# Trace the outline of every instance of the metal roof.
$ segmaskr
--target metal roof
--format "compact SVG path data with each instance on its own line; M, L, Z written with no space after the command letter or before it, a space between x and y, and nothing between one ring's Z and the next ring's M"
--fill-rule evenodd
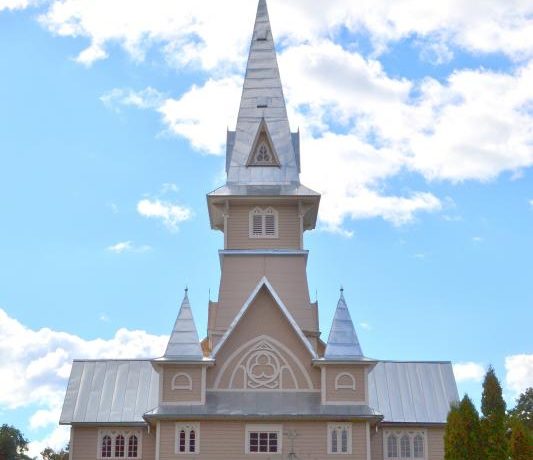
M95 361L74 361L60 420L60 424L81 423L142 423L144 414L167 416L177 415L177 410L181 416L222 416L301 417L312 416L331 418L375 416L383 413L384 422L424 424L445 423L450 404L459 400L451 363L447 362L401 362L381 361L369 374L369 406L320 405L320 393L222 392L207 392L206 406L158 406L159 377L149 360L99 360Z
M359 360L364 359L363 353L343 294L342 289L334 316L324 355L324 359L345 360Z
M227 184L280 184L299 183L299 144L298 133L291 134L275 50L266 1L259 0L244 82L236 128L235 132L228 132L227 145ZM280 167L264 166L246 167L255 140L262 125L266 126L266 130L271 140L280 163Z
M143 423L143 413L156 407L158 403L159 377L148 360L99 360L95 361L74 361L71 372L60 419L60 424L81 423Z
M366 405L321 405L321 394L317 392L227 392L207 391L206 396L206 402L205 406L197 405L180 406L172 405L162 405L146 414L146 418L189 418L200 417L215 418L222 417L226 419L231 417L242 418L260 417L261 419L270 418L274 419L285 418L303 418L310 417L314 419L321 418L333 419L338 418L381 418L381 415Z
M269 197L281 195L282 196L288 196L311 197L319 198L320 194L301 184L272 184L268 185L232 184L227 184L216 189L208 195L214 197L219 196L223 197L230 196L252 196L257 197L264 196Z
M384 415L384 422L403 423L445 423L451 403L458 401L459 397L456 385L451 362L403 362L383 361L378 363L369 374L369 405Z
M193 317L186 288L184 297L164 354L164 358L176 360L186 359L187 360L196 359L203 360L203 354L200 343L196 326Z

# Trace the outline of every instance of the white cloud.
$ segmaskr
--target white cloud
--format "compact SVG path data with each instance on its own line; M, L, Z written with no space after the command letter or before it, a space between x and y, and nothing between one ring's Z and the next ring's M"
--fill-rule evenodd
M457 382L463 382L468 381L481 382L483 379L486 372L485 368L482 364L473 362L464 362L462 363L454 363L453 368L454 374Z
M372 331L372 327L369 323L365 322L360 322L359 325L362 329L370 331L371 329Z
M141 199L137 205L137 210L139 214L145 217L150 218L160 219L167 228L172 231L177 231L180 223L184 222L191 219L193 215L192 211L188 208L177 204L157 199Z
M13 10L24 9L34 5L38 4L40 0L0 0L0 12L3 10Z
M276 34L280 41L295 44L314 41L333 36L342 28L354 33L367 33L376 52L386 50L389 44L410 37L419 38L438 59L446 56L449 46L458 46L470 52L485 53L501 52L515 59L522 59L533 55L533 45L530 38L533 33L533 24L530 19L533 7L529 0L495 0L487 4L451 0L429 3L424 0L411 0L409 4L379 0L362 0L355 3L351 0L297 0L290 2L270 0L269 7ZM213 0L182 0L178 3L165 0L113 0L54 0L39 20L50 31L61 36L85 37L90 45L78 55L77 60L87 65L107 57L109 44L118 44L136 60L142 60L150 47L159 46L168 62L180 66L191 64L200 65L203 69L212 70L242 64L256 3L245 0L234 0L230 9L224 2ZM4 0L4 4L27 6L24 0ZM294 27L294 17L298 18L299 27Z
M33 429L45 428L51 425L57 425L73 358L150 358L161 355L168 340L168 336L157 336L138 330L119 329L112 338L87 340L72 334L44 328L37 330L30 329L8 315L4 310L0 309L0 393L0 407L11 409L26 407L37 408L29 420L29 426ZM64 447L68 439L68 429L65 435L65 428L56 428L47 439L32 442L30 446L30 455L37 455L47 445L56 448Z
M127 252L133 252L142 253L151 250L151 247L148 245L134 245L134 243L130 241L122 241L107 247L107 250L116 254L119 254Z
M158 108L164 99L163 94L151 87L148 87L140 91L136 91L129 89L116 88L103 94L100 99L106 107L114 110L119 111L120 106L133 107L143 109Z
M530 206L533 207L533 199L529 201Z
M506 375L506 386L510 389L517 395L523 392L528 388L533 386L533 354L519 354L506 357L505 361Z

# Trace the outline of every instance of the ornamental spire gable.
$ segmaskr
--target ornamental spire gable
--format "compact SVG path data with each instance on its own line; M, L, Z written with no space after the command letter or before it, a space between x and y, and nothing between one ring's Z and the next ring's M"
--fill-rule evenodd
M291 133L287 113L267 7L265 0L259 0L247 65L236 128L234 132L228 131L226 158L227 185L278 185L299 184L299 133Z
M345 300L342 289L334 316L333 321L324 355L324 359L343 360L363 360L364 356Z
M203 355L199 340L197 329L194 320L188 297L187 288L176 320L163 358L175 360L199 360L203 359Z

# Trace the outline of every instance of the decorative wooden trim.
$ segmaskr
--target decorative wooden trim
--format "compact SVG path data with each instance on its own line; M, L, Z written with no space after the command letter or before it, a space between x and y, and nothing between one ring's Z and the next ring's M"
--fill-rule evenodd
M355 377L351 374L347 372L342 372L338 374L337 374L335 378L335 390L343 389L347 389L355 391L356 389L356 382ZM348 377L350 378L352 383L347 385L348 384L343 384L339 383L339 380L344 377Z
M172 378L171 383L171 390L192 390L193 386L191 377L188 373L180 372L175 374ZM176 383L177 379L181 377L185 377L187 379L187 383L185 384L180 384Z

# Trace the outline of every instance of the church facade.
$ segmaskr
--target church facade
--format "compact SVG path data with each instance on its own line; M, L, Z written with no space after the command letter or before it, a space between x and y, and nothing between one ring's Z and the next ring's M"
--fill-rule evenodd
M186 291L164 355L150 360L74 360L60 421L71 426L70 460L170 460L193 459L217 460L297 458L303 460L339 459L372 460L409 459L436 460L444 459L443 436L447 413L458 394L450 362L398 362L370 359L363 354L342 290L327 341L321 341L318 323L318 304L310 301L306 271L308 252L304 247L304 233L316 226L320 195L299 183L300 155L299 134L290 130L265 0L259 0L236 129L227 133L226 184L206 196L211 227L224 233L224 248L220 251L221 277L218 301L209 303L207 337L200 341Z

